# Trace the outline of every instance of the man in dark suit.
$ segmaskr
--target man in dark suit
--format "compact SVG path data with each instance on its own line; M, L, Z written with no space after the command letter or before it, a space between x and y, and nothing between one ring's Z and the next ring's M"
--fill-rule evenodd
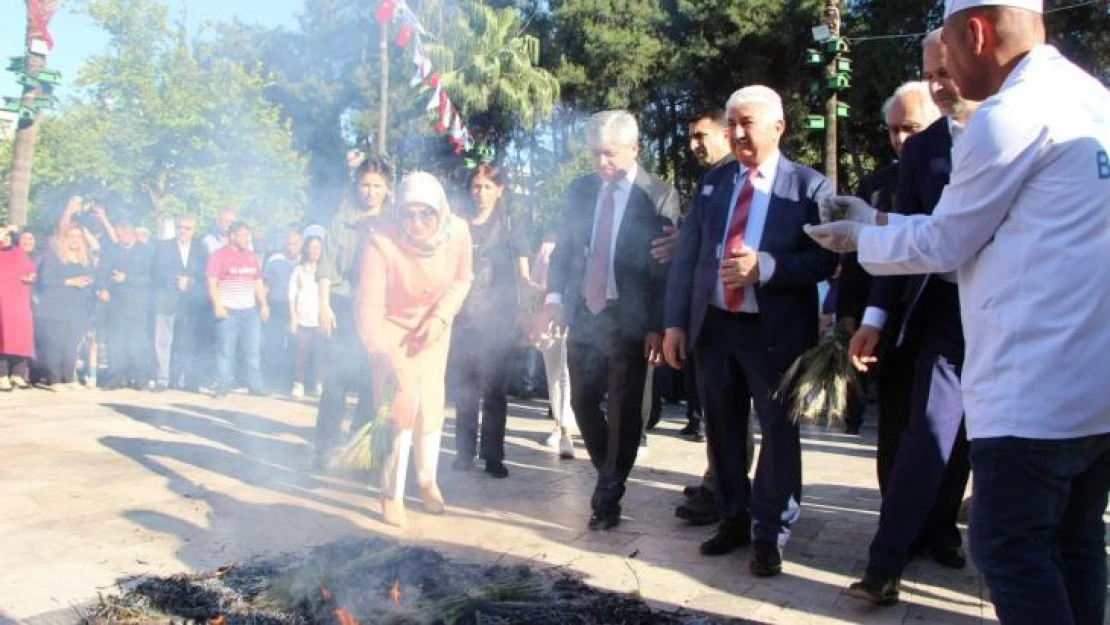
M848 592L852 596L885 605L898 602L900 574L914 551L929 551L937 562L946 567L962 568L966 562L957 525L959 506L970 473L960 380L964 354L964 341L955 275L928 275L876 277L872 302L848 351L859 367L875 363L885 311L901 305L906 311L896 334L897 348L912 364L909 422L897 445L885 487L878 530L870 546L869 563L862 580L851 585ZM947 53L938 29L926 38L923 51L924 73L934 100L945 116L906 141L902 154L895 205L898 213L909 214L931 214L950 178L952 145L978 103L964 100L947 70Z
M722 555L754 542L750 568L759 577L781 573L782 549L800 509L801 483L801 455L798 425L787 420L782 402L772 398L783 373L818 338L818 283L832 275L838 258L810 243L802 226L819 222L818 201L833 191L823 175L782 157L778 146L785 127L781 98L770 88L752 85L733 93L726 108L732 150L737 160L707 174L699 185L691 212L683 223L667 286L665 355L672 366L680 368L690 347L697 362L709 440L718 477L718 498L722 520L715 535L700 545L704 555ZM762 441L753 485L746 474L746 442L750 405L753 399L761 426Z
M155 361L156 367L155 391L162 391L172 385L195 391L198 386L198 370L195 363L198 322L204 312L206 249L196 237L196 219L192 216L177 218L175 239L156 242L152 281L153 293Z
M593 115L587 123L586 136L596 173L572 181L549 272L543 324L568 327L568 363L571 385L571 403L590 458L598 472L589 527L594 530L611 528L619 524L625 482L633 466L644 425L642 407L648 364L662 362L663 298L668 267L651 256L651 242L662 235L665 227L677 224L679 217L678 194L672 185L646 172L638 162L638 128L635 118L626 111L606 111ZM600 404L608 393L607 408L603 412Z
M149 294L152 254L148 246L138 242L132 225L124 221L115 225L117 242L107 247L98 265L99 297L106 305L107 341L111 374L110 388L122 388L145 389L150 377L148 324L150 303Z
M907 360L894 346L903 311L901 305L890 305L899 298L891 298L888 292L891 287L886 280L874 281L860 265L855 253L842 255L836 312L838 322L845 331L855 334L862 322L868 302L883 301L886 320L882 335L882 365L861 376L864 383L876 382L879 415L877 472L881 492L885 492L886 483L898 441L908 422L910 381L913 367L912 359ZM941 114L931 96L928 84L922 81L912 81L901 85L883 106L883 117L895 155L900 157L905 140L932 124ZM856 195L878 211L887 212L895 210L899 163L895 162L872 173L861 182ZM849 399L848 433L859 433L866 403L863 396L853 393Z

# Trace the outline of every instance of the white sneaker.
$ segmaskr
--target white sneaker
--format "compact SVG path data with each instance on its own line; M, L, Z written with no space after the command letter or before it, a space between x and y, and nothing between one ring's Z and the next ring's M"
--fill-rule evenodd
M637 455L637 460L646 459L649 455L649 450L647 442L647 437L643 436L639 444Z
M301 383L294 383L291 395L296 399L302 399L305 393L304 389L304 385Z
M575 459L575 448L569 436L564 435L560 437L559 444L559 455L561 459Z
M13 388L20 389L28 389L32 386L23 378L18 376L11 376L10 382Z
M545 445L554 450L560 450L561 432L557 426L549 435L545 440Z
M0 391L8 392L13 390L13 385L10 378L8 376L0 377Z

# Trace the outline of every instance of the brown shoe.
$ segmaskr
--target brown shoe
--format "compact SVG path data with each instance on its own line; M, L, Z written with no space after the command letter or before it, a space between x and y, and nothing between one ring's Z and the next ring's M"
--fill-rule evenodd
M382 513L383 521L388 524L399 527L403 527L406 522L406 518L403 500L383 497L381 501L382 505Z
M421 498L424 509L431 514L443 514L445 509L445 504L441 493L436 484L425 488L421 487Z

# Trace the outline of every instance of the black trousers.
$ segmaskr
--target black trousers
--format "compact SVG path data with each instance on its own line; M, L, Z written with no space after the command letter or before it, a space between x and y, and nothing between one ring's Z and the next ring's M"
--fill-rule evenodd
M316 426L316 450L318 454L328 454L339 443L341 426L345 415L347 393L354 392L358 397L358 403L350 429L352 433L373 419L375 410L372 398L372 388L368 358L354 323L353 301L348 297L332 296L331 306L336 318L336 327L329 338L325 339L320 351L320 359L322 382L322 393L319 403Z
M770 358L757 315L727 313L711 306L707 312L701 336L693 354L698 362L708 437L718 482L717 495L723 523L741 532L751 521L754 540L782 543L788 534L801 503L801 457L799 427L787 420L782 403L772 398L782 374ZM747 442L751 403L754 403L761 426L762 440L754 481L749 480Z
M465 324L454 327L451 361L454 365L457 385L455 393L456 423L456 449L460 458L473 458L477 451L479 424L479 410L481 410L481 443L482 455L487 462L502 462L505 456L504 446L507 411L507 392L514 359L514 343L496 337L497 329L512 328L511 321L508 326L499 324L497 328L487 329L478 328Z
M290 332L290 317L288 300L269 300L270 316L263 329L262 364L265 383L271 388L287 392L291 389L294 380L297 355L297 344L295 336Z
M70 383L74 381L78 347L86 331L88 323L87 311L82 310L54 318L40 318L36 320L36 349L38 361L45 371L45 380L47 384Z
M684 396L687 402L686 417L691 422L700 422L702 419L702 411L701 402L699 396L698 376L696 362L694 358L690 358L683 364L682 375L684 391Z
M911 408L911 393L913 386L914 360L911 346L900 346L889 349L880 362L875 377L878 414L878 428L876 466L880 493L885 495L901 438L909 423Z
M142 386L150 380L150 363L152 352L149 331L148 307L140 305L122 302L114 305L110 304L107 310L107 334L111 377L118 382L134 381Z
M610 307L598 315L580 314L571 328L567 346L572 409L592 463L598 471L598 477L591 503L594 511L605 514L616 510L625 491L625 483L634 465L644 425L642 411L648 365L643 352L643 341L622 337L615 309ZM601 404L608 393L607 409L602 411Z
M28 381L29 369L29 358L22 356L0 355L0 378L12 376L22 378Z

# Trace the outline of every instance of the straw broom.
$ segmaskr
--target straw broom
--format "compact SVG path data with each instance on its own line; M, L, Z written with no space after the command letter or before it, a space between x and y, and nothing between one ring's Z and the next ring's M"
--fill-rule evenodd
M390 375L382 386L382 395L376 417L362 427L339 453L335 461L337 466L347 470L376 472L383 467L392 450L394 433L391 412L391 406L395 392L395 385Z
M828 426L843 422L847 414L849 397L852 391L863 392L857 373L851 364L848 352L850 335L840 328L834 327L827 331L817 345L803 353L785 372L774 397L784 403L787 416L791 422L817 423L826 417Z

